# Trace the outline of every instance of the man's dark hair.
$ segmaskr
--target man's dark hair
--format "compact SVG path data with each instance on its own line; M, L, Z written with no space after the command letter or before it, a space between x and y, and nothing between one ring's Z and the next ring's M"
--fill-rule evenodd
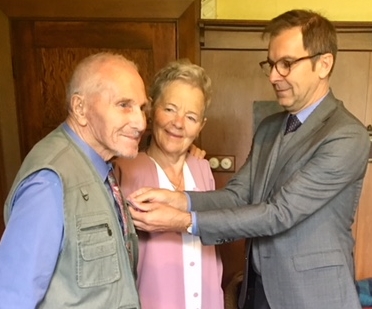
M304 49L309 52L309 55L332 53L334 60L333 67L335 63L337 51L337 37L335 28L329 20L318 13L310 10L290 10L272 19L264 30L262 37L268 36L271 38L277 36L283 31L296 27L300 27L302 32Z

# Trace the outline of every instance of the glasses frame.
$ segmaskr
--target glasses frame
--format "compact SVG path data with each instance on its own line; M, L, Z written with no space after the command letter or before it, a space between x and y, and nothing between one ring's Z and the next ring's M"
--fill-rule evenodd
M283 77L287 77L291 72L292 66L297 63L303 60L312 59L319 56L323 55L325 53L315 53L317 54L301 57L299 58L291 61L289 60L285 60L288 64L289 65L288 72L289 73L285 74L280 73L277 67L277 64L285 59L279 59L278 61L274 62L267 60L259 62L259 64L261 68L265 75L269 77L274 67L278 74ZM265 67L264 67L267 63L271 68L269 72L268 73L265 71Z

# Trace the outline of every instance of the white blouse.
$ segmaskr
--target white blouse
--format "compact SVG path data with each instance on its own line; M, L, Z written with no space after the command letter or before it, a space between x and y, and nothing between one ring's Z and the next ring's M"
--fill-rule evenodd
M185 309L200 309L202 302L202 266L201 249L202 245L199 237L184 233L182 234L183 246L183 260L184 282L185 289L184 293L185 297ZM188 165L184 162L183 170L185 190L190 191L195 191L196 185ZM163 169L154 161L156 166L160 188L168 189L174 191L174 187L166 175Z

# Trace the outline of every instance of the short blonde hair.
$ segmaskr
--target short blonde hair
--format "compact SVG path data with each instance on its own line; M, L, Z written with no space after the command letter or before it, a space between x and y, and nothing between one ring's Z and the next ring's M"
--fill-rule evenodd
M193 64L187 59L180 59L180 60L171 62L158 72L155 76L154 81L151 86L149 91L149 95L152 100L153 106L156 105L156 102L163 92L165 87L171 83L175 81L181 81L198 88L201 90L204 96L204 110L207 110L211 102L212 90L210 77L208 76L203 68L195 64Z

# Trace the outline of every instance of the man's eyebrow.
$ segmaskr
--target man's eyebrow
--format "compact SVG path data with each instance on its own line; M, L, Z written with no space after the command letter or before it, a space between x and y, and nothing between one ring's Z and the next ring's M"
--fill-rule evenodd
M273 60L268 57L267 56L267 60L269 63L273 63L283 60L296 60L296 57L295 57L288 55L284 55L286 56L283 56L276 61Z

